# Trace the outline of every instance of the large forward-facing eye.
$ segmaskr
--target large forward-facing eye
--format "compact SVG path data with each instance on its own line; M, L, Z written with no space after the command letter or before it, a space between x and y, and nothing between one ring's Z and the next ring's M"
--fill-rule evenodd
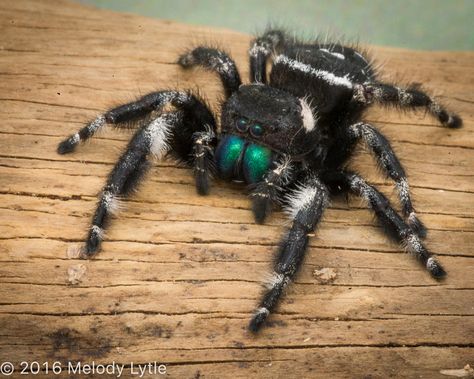
M264 131L263 127L259 124L253 124L250 128L250 133L253 137L258 138L262 136Z
M249 127L249 124L247 120L242 118L238 119L237 118L236 124L236 128L238 131L242 133L246 133Z

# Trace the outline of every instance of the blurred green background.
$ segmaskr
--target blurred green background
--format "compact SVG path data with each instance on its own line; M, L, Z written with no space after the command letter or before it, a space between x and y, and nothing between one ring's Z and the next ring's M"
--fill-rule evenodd
M248 33L260 31L269 23L286 26L304 35L325 34L329 31L334 35L346 37L350 40L359 40L365 43L431 50L472 50L474 46L474 0L334 0L330 1L304 0L265 0L257 1L243 0L239 1L207 0L78 0L83 3L119 11L131 12L155 18L177 20L185 23L224 27Z

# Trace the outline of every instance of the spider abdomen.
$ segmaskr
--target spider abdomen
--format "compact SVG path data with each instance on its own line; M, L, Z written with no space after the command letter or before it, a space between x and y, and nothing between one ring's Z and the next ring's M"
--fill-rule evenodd
M270 79L270 85L302 98L309 97L313 106L321 113L327 113L347 107L352 98L354 84L360 84L375 79L374 71L369 62L365 57L354 49L340 45L334 45L318 44L314 45L298 44L287 44L274 59Z
M269 148L256 144L234 135L226 135L221 140L216 150L215 157L216 164L219 176L224 179L233 180L244 181L249 184L256 183L262 180L264 174L269 169L272 162L273 153Z

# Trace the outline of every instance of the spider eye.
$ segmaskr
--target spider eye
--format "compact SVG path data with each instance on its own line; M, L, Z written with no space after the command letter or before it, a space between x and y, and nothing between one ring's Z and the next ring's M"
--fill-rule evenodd
M238 119L236 122L236 127L238 131L243 133L247 132L248 128L249 128L248 121L245 119Z
M257 138L262 136L264 131L262 126L258 124L253 124L250 129L250 133L252 136Z

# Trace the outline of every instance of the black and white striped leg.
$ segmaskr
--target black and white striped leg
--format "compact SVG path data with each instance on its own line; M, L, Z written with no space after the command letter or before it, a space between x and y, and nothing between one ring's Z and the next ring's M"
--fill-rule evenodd
M257 332L265 320L276 305L283 292L284 289L297 272L303 260L307 247L309 237L308 234L312 232L320 220L328 202L328 192L326 187L315 177L308 177L288 198L288 210L291 214L292 218L292 226L282 241L274 267L274 272L271 279L268 284L268 288L263 297L249 325L250 330Z
M252 200L252 208L256 222L262 224L266 217L271 211L273 204L277 202L284 186L288 184L290 180L292 167L290 158L283 155L276 163L275 167L264 175L263 180L255 185L250 195Z
M93 121L60 143L57 150L59 154L64 154L72 152L80 142L84 142L94 136L94 134L109 124L119 127L125 123L138 120L148 115L153 111L159 110L166 104L171 103L179 108L185 108L192 109L195 113L199 113L198 118L204 123L214 124L214 120L212 115L204 103L193 95L187 92L179 91L159 91L147 94L136 101L119 106L112 109L99 116Z
M270 30L253 40L249 49L250 67L250 81L257 83L266 83L267 81L266 69L267 61L271 54L275 52L278 48L282 46L285 38L285 36L283 32L279 30Z
M357 174L346 172L340 172L340 185L344 187L351 192L361 197L365 200L375 213L379 221L387 233L401 243L407 251L411 253L423 264L433 277L438 279L443 277L447 274L441 265L423 244L418 235L409 227L395 210L391 206L388 199L374 187L365 182L366 181Z
M201 66L207 70L217 72L220 77L227 97L229 97L233 92L237 91L241 83L240 75L234 62L227 53L217 49L208 47L200 46L181 55L178 60L178 64L185 68L191 68L195 66Z
M388 140L375 128L369 124L361 122L351 125L348 129L348 134L351 139L355 141L362 139L372 151L380 165L391 179L395 181L404 216L406 217L409 225L423 239L426 235L426 229L422 222L418 219L411 200L408 181L404 170L401 164L393 150Z
M422 107L439 120L442 125L452 128L457 128L462 126L462 119L457 115L448 111L442 106L422 91L414 88L403 89L392 85L380 83L367 83L362 85L355 85L353 95L354 100L366 105L376 102L382 104L391 104L403 107L412 108Z
M178 92L172 91L161 91L159 92L153 92L146 95L136 101L113 108L101 115L74 134L70 136L59 144L58 149L58 154L66 154L72 152L80 142L84 142L93 137L98 131L102 129L108 124L116 124L113 126L119 126L124 123L142 118L154 110L159 108L170 100L175 96L177 96Z
M80 142L84 142L92 137L99 131L109 124L121 125L123 123L139 119L147 115L155 109L159 109L162 105L170 100L174 96L176 96L177 92L169 91L161 91L148 94L136 101L113 108L103 114L100 115L94 120L59 144L57 151L61 154L65 154L73 151Z
M57 148L57 152L60 154L66 154L74 151L76 147L79 143L87 140L93 136L97 132L105 127L107 122L104 115L99 115L96 119L89 123L84 127L77 132L71 135L60 143Z
M150 153L159 158L168 151L172 133L174 128L178 127L182 122L182 112L173 112L164 114L153 120L148 124L137 130L124 152L114 167L108 178L107 182L100 195L97 208L92 220L92 224L87 238L83 255L85 257L90 257L97 252L103 239L104 231L110 218L111 214L118 210L118 203L119 197L127 194L137 186L139 181L146 171L148 163L147 159Z

